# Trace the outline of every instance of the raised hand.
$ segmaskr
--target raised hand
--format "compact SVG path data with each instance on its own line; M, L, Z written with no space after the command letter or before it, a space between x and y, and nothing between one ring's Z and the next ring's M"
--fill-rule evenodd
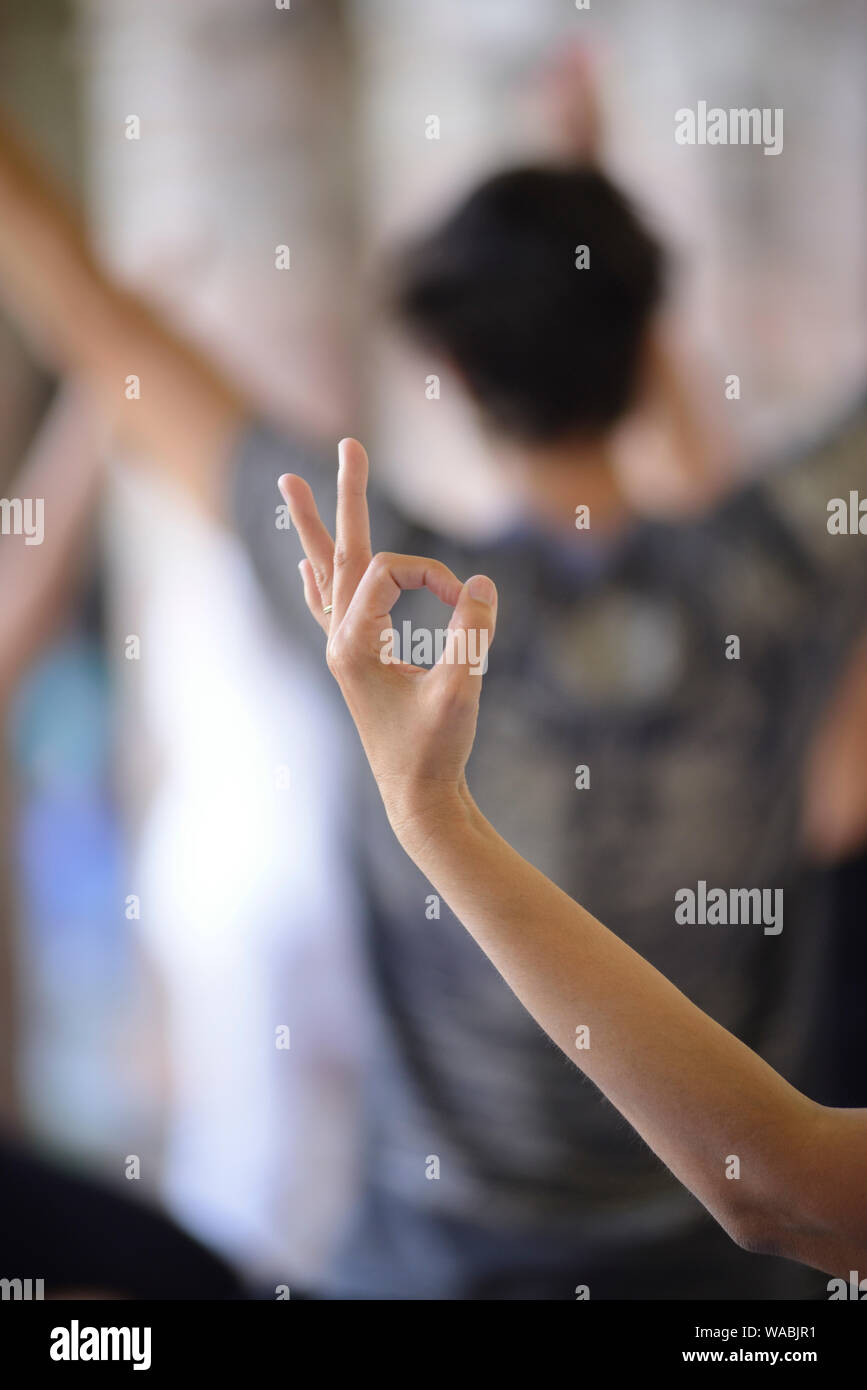
M542 105L551 137L562 154L570 160L587 163L598 163L601 158L604 130L603 108L598 86L596 62L585 44L576 42L564 48L558 48L556 55L546 64L537 79L537 93Z
M469 799L464 771L474 738L482 677L496 619L496 590L490 578L476 575L464 584L443 564L428 558L387 553L372 555L366 494L368 460L357 440L345 439L339 447L336 541L321 520L309 485L299 476L286 474L278 481L306 555L299 565L308 608L327 636L326 658L356 724L393 828L403 839L417 823L429 825L431 816L447 815ZM425 587L453 609L441 656L430 670L395 658L390 613L402 591Z

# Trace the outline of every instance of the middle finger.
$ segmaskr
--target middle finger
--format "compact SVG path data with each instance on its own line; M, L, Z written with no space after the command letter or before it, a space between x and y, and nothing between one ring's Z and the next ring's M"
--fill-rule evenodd
M339 447L338 491L333 592L334 616L338 622L342 619L372 558L366 490L368 473L368 459L363 447L356 439L348 438L341 441Z

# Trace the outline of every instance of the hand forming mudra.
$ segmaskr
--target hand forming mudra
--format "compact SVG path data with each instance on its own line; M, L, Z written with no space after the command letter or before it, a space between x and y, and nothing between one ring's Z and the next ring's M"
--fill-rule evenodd
M306 555L300 566L307 606L327 636L326 659L351 711L393 827L404 834L416 818L449 813L451 807L468 798L464 770L474 738L481 682L478 665L466 660L468 652L486 651L493 636L496 613L496 591L489 577L475 575L464 584L444 565L433 559L388 553L372 554L366 491L369 462L362 445L352 438L339 444L338 495L335 539L321 520L309 485L297 475L286 474L278 481ZM383 635L401 591L425 587L453 609L448 632L464 640L450 642L432 669L383 658Z

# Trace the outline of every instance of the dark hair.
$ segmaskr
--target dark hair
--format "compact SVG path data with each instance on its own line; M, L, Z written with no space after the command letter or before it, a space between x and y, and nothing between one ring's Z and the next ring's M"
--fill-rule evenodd
M420 340L442 352L459 369L469 390L493 424L528 441L544 442L576 432L601 433L616 422L632 401L645 329L661 294L663 267L662 249L635 215L626 199L604 175L591 167L555 168L529 167L499 174L480 185L437 228L406 248L397 260L393 306ZM576 269L576 247L589 248L589 267Z

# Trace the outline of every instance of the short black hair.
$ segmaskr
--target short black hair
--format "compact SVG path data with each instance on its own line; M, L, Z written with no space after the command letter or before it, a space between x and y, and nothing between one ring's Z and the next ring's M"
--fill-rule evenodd
M402 250L394 266L393 307L417 337L455 363L471 394L493 425L527 442L549 442L577 432L598 436L618 421L632 403L646 327L662 293L663 257L660 245L641 222L622 193L597 168L585 167L527 167L501 173L481 184L439 226ZM588 247L589 267L578 270L576 247Z

